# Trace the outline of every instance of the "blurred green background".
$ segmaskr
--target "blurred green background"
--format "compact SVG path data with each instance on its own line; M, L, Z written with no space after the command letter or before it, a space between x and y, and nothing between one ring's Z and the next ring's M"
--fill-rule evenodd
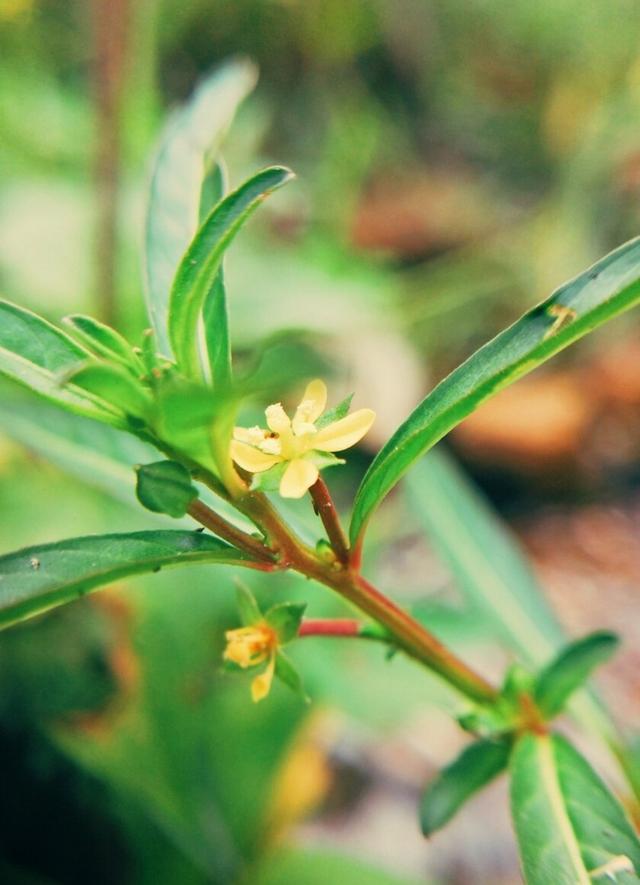
M365 445L328 482L345 505L372 454L435 381L556 285L638 231L640 218L640 12L633 0L511 0L113 0L0 0L0 293L51 318L82 311L113 320L135 340L145 327L140 253L149 159L162 122L204 74L231 55L247 55L259 64L261 82L238 116L224 152L232 184L268 161L292 166L299 180L272 200L230 254L227 273L237 360L249 365L259 359L292 397L308 365L332 379L333 402L352 390L380 416ZM314 703L308 708L280 687L259 707L250 703L247 680L220 672L223 630L236 625L231 570L201 569L128 582L0 636L0 743L4 787L0 801L0 881L9 885L85 883L283 885L519 882L502 786L493 787L429 844L420 837L415 808L421 787L464 741L443 711L458 709L456 698L405 660L384 663L382 650L309 639L293 650ZM640 507L640 392L638 320L631 315L484 406L455 433L450 445L522 539L563 625L573 635L604 625L622 632L626 649L600 683L623 728L638 714L637 530ZM147 528L155 518L136 507L127 463L136 463L137 446L100 435L95 460L83 462L76 444L98 432L2 385L0 403L1 551L82 533ZM366 567L399 601L421 607L434 628L495 679L515 652L495 639L465 595L475 574L428 505L434 487L408 478L409 495L395 494L376 519ZM306 599L315 614L344 611L328 593L289 576L267 581L251 575L249 583L260 599Z

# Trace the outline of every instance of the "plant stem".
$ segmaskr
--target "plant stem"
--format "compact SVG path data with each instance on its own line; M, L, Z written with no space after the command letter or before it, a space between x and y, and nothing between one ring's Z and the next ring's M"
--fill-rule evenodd
M332 637L359 637L361 629L361 624L354 619L304 619L300 625L298 633L299 637L315 636Z
M348 563L349 553L348 544L340 522L336 508L328 488L321 476L309 489L314 505L314 509L321 519L332 547L339 561L344 564Z
M492 702L497 696L497 690L459 658L418 622L377 589L353 569L337 563L327 563L321 560L311 548L301 542L289 527L285 525L266 497L258 493L249 493L235 502L244 513L262 528L274 549L280 554L280 567L289 567L331 588L387 629L398 647L439 675L468 698L481 702Z
M220 537L259 560L270 564L276 569L275 555L265 545L255 538L234 526L198 499L196 499L189 505L188 512L194 519Z
M467 697L480 702L492 702L497 696L496 689L445 646L432 634L409 614L378 590L361 575L346 570L329 576L322 581L389 630L398 646L408 654L438 674Z

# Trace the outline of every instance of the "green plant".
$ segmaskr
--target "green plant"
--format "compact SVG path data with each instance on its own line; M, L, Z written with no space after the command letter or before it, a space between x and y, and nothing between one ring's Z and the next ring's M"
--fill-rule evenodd
M437 674L467 701L458 721L476 740L427 788L422 805L422 827L427 835L444 825L474 792L508 767L512 778L512 809L526 880L533 883L590 882L613 877L622 882L640 881L640 843L619 804L577 751L555 734L552 723L595 668L615 652L616 637L603 631L559 648L556 640L541 653L534 634L544 634L547 610L527 611L515 589L529 577L515 574L512 599L508 575L501 590L517 613L502 623L526 664L511 667L498 687L462 660L418 619L373 586L360 569L368 522L385 496L415 464L415 490L425 481L421 457L481 402L606 321L640 302L640 239L626 243L558 290L469 358L428 395L376 456L357 491L347 537L320 470L341 462L334 454L358 442L374 416L365 408L349 415L349 399L325 413L326 387L311 380L291 422L279 402L266 408L267 429L235 427L239 410L268 387L260 372L233 374L223 267L223 255L244 223L266 197L293 178L288 168L266 168L228 194L219 155L220 143L237 107L256 79L252 67L236 61L205 82L165 132L155 163L147 221L146 265L151 328L137 347L90 316L68 316L65 332L19 306L0 302L0 370L56 405L133 436L161 456L136 467L137 498L149 510L177 518L188 515L209 531L159 530L85 537L24 549L0 558L0 624L7 626L71 600L116 578L199 562L225 564L272 573L292 570L331 589L370 619L304 619L304 605L284 602L262 612L246 587L238 591L241 626L228 632L225 659L230 668L261 669L251 683L254 700L266 698L274 676L304 697L303 681L281 646L312 636L368 638L403 653ZM288 499L309 494L327 535L308 545L273 491ZM578 720L597 729L621 758L621 745L598 702L583 700ZM465 581L482 595L482 582L457 553L455 531L440 535ZM441 466L436 478L467 506L465 495ZM417 496L417 506L438 533L438 513ZM500 604L483 598L492 620L500 621ZM484 515L474 512L484 533L495 532Z

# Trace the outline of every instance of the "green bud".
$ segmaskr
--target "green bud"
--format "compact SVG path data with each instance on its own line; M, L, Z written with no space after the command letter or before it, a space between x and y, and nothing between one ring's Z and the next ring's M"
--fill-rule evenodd
M140 465L135 468L137 475L136 492L138 499L142 505L153 512L164 513L175 518L181 517L185 515L191 502L199 496L197 490L191 481L190 474L184 466L177 462L166 460L144 465Z

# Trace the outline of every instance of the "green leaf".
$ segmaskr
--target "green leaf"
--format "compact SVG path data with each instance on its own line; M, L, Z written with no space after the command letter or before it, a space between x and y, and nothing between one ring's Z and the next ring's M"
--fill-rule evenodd
M339 885L435 885L435 880L424 876L412 877L394 874L357 858L341 855L332 851L304 848L292 848L288 846L279 848L266 854L261 863L252 869L252 885L327 885L327 883L339 883Z
M155 571L164 567L197 563L222 563L251 566L249 557L217 538L196 532L178 531L143 531L143 532L81 537L44 545L36 545L0 557L0 626L7 626L79 597L95 588L132 575Z
M337 405L333 408L325 412L315 423L318 430L332 423L345 417L349 412L354 394L352 393L346 397Z
M429 836L448 822L468 799L492 780L507 767L511 746L506 742L486 740L481 740L470 745L429 784L422 798L420 815L422 831L425 836Z
M245 626L252 626L262 621L263 617L257 602L251 590L241 580L236 580L236 601L241 623Z
M526 734L518 740L511 758L511 805L526 885L591 885L595 881L606 881L605 871L593 874L607 864L620 864L619 858L625 858L628 872L619 873L614 881L624 883L640 882L640 844L620 805L583 757L565 740L559 736Z
M242 225L265 198L292 178L294 173L283 167L272 167L258 173L221 201L212 211L192 241L178 268L171 291L168 322L169 338L179 366L187 376L197 379L202 375L198 350L197 324L207 295L214 283L225 251Z
M116 407L125 413L145 421L149 419L152 411L152 402L151 398L143 386L138 382L125 370L117 365L92 361L88 361L66 374L62 382L66 384L71 383L95 395L107 403Z
M302 678L295 666L283 651L279 649L276 655L275 675L281 681L297 695L306 702L309 703L310 699L305 690Z
M524 662L537 670L545 665L566 640L516 539L499 519L485 500L440 446L414 466L409 479L404 482L404 488L414 511L424 527L434 551L450 569L451 575L467 604L467 619L486 623L486 628L508 645ZM571 700L572 711L585 728L598 732L611 746L618 747L619 739L601 703L588 692Z
M199 225L203 222L217 203L222 199L227 190L227 178L226 171L220 160L213 163L212 167L206 173L203 179L200 192L199 213Z
M143 506L154 512L167 514L172 517L179 518L185 515L191 502L198 497L198 491L191 481L191 477L188 470L181 464L175 461L166 460L143 465L139 465L136 469L137 478L136 491L138 499Z
M227 300L222 263L213 284L205 297L203 308L204 333L210 373L214 389L227 389L231 382L231 349ZM223 197L227 189L226 172L221 163L217 162L205 177L202 184L199 216L201 225L211 211Z
M136 356L128 342L115 330L91 317L82 315L69 315L62 320L71 328L79 340L95 355L116 361L122 365L140 374L143 368L140 359Z
M270 608L265 614L265 620L277 633L280 644L285 644L296 638L304 612L306 609L306 603L281 603Z
M520 658L536 667L542 666L564 641L564 637L527 561L519 548L517 540L495 514L488 503L440 446L418 463L403 486L412 510L424 528L433 550L447 566L458 589L463 593L472 616L479 612L487 617L498 637L517 653Z
M29 388L43 397L74 413L85 415L118 427L126 427L125 417L87 392L75 387L60 388L60 374L84 363L90 355L69 337L36 314L0 299L0 373Z
M553 717L561 711L572 693L584 684L594 669L608 660L616 652L619 642L617 635L607 631L598 631L572 643L563 649L558 655L538 676L534 691L534 698L542 713L547 717Z
M39 367L53 373L64 372L85 361L89 355L88 351L76 343L73 339L38 315L8 302L0 300L0 347L6 349Z
M380 502L414 462L485 400L541 364L558 352L615 316L636 305L640 299L640 237L618 248L571 281L565 284L479 350L434 388L382 448L367 471L356 497L350 532L352 543L359 544L368 521Z
M232 375L231 350L227 301L223 270L221 266L213 283L206 295L203 308L204 333L213 389L226 390L230 386Z
M131 466L158 457L158 450L134 436L36 400L22 402L4 398L0 402L0 426L6 435L73 476L79 477L83 481L138 509L135 493L135 478Z
M257 77L256 68L249 62L237 58L225 64L202 82L187 105L172 117L164 131L153 166L151 189L146 221L145 246L145 265L147 284L147 300L149 315L157 336L159 350L170 356L167 328L169 298L175 271L197 228L203 181L208 166L212 165L238 106L254 87Z

